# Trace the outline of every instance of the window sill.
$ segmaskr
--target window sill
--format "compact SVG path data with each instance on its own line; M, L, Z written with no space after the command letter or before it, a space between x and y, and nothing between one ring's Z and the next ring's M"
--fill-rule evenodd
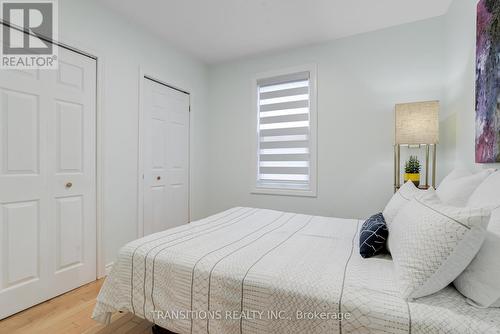
M317 197L317 195L316 191L311 190L291 189L271 188L257 187L256 187L251 190L250 194L261 195L271 195L286 196L309 197Z

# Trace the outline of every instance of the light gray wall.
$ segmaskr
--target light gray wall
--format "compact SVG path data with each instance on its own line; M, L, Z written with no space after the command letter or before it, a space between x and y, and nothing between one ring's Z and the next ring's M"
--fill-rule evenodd
M476 32L476 12L477 0L454 0L445 18L446 57L447 71L445 95L445 111L450 118L456 120L456 165L472 169L491 167L499 168L500 164L475 164L475 62Z
M98 56L104 56L105 60L103 87L105 94L103 102L104 122L104 242L105 264L113 261L119 248L127 242L137 238L137 166L138 138L138 99L139 65L143 65L150 70L149 74L190 91L192 108L191 119L191 214L194 219L204 216L207 211L205 195L206 191L207 133L206 124L208 120L206 101L207 74L206 66L201 62L169 46L163 41L108 10L96 0L65 0L59 2L60 40L84 50L97 51Z
M294 50L250 58L214 66L209 69L209 97L210 117L208 125L209 131L209 211L213 213L237 205L241 205L340 217L363 217L380 211L392 195L393 173L393 146L394 120L393 112L395 103L443 98L444 60L444 19L437 18ZM256 139L251 127L256 111L252 109L251 77L256 73L310 63L317 63L318 70L318 198L312 198L260 195L249 194L251 175L252 141ZM444 147L443 152L455 150Z

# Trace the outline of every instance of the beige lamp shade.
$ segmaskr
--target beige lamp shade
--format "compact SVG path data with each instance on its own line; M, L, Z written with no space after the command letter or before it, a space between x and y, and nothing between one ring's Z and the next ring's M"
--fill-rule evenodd
M428 101L426 102L419 102L413 103L397 104L395 108L395 143L401 145L407 144L411 145L422 144L437 144L439 141L439 101Z

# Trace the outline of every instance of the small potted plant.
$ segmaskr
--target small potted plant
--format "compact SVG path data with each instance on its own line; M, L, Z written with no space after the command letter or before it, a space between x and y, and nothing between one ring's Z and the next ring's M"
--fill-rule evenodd
M420 175L421 167L420 162L417 157L418 156L410 156L409 160L405 162L405 169L404 180L406 183L409 179L411 181L416 185L414 186L418 187L420 183Z

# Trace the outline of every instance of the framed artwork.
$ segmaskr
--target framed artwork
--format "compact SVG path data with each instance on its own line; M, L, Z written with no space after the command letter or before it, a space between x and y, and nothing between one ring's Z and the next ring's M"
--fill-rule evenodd
M475 156L476 163L487 163L500 162L500 1L496 0L480 0L477 6L476 59L476 119L475 124L476 130L475 145L476 143Z

